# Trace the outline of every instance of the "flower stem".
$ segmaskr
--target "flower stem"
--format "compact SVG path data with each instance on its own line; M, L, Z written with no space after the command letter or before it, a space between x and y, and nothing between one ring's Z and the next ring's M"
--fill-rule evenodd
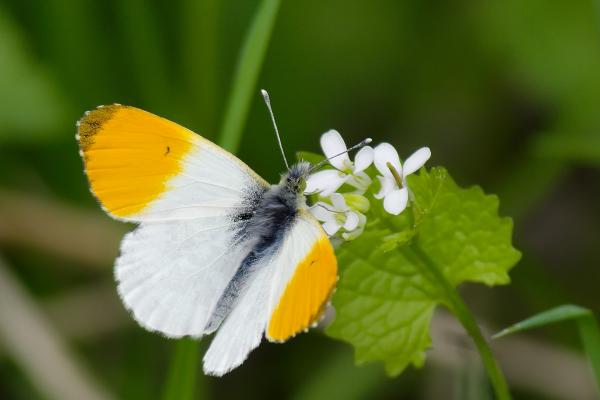
M511 398L505 378L487 342L484 338L469 309L454 287L448 280L442 271L428 255L415 242L410 248L413 257L419 258L420 264L425 268L427 273L439 286L445 295L447 306L450 310L460 322L475 343L495 393L498 400L508 400Z
M198 365L199 342L188 338L177 341L175 345L172 358L171 365L163 395L163 400L186 399L204 398L207 396L197 395Z

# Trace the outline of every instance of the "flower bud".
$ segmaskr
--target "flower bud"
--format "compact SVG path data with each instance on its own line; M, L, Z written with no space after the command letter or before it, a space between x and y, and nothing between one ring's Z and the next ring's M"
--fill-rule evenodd
M364 196L357 194L352 193L348 193L343 195L347 205L351 208L361 213L364 213L368 211L370 207L370 203L368 199Z

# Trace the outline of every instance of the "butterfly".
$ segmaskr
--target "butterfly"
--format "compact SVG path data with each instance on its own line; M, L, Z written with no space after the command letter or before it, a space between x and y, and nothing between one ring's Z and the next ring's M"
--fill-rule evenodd
M271 342L283 342L318 322L337 283L337 262L329 238L309 211L304 193L307 177L314 168L308 162L300 162L288 168L278 184L270 185L239 159L210 141L171 121L134 107L115 104L88 111L78 122L77 140L91 190L107 213L118 220L137 223L137 227L123 238L115 269L118 292L125 306L141 326L170 338L192 337L197 338L217 332L203 359L204 373L220 376L239 366L264 337ZM280 140L268 97L264 92L280 146Z

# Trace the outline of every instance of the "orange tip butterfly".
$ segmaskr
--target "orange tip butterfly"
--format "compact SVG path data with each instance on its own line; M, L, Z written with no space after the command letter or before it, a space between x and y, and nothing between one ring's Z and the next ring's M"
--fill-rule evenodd
M137 223L138 227L124 237L115 267L118 292L124 304L141 326L171 338L189 336L197 338L217 332L203 360L205 373L220 376L240 365L265 336L269 341L282 342L315 324L321 316L337 282L337 263L330 241L317 220L309 213L304 194L305 180L314 167L304 161L294 165L283 175L279 184L270 185L239 159L208 140L177 124L137 108L115 104L87 112L77 124L77 138L91 190L109 215L119 220ZM262 91L273 121L280 147L281 143L267 93Z

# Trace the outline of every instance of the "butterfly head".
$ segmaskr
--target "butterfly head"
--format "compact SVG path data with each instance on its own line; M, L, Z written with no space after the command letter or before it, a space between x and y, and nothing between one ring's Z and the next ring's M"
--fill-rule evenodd
M282 176L281 183L283 185L289 190L295 193L303 193L306 187L306 180L311 170L311 164L304 161L302 161L291 166L287 172Z

